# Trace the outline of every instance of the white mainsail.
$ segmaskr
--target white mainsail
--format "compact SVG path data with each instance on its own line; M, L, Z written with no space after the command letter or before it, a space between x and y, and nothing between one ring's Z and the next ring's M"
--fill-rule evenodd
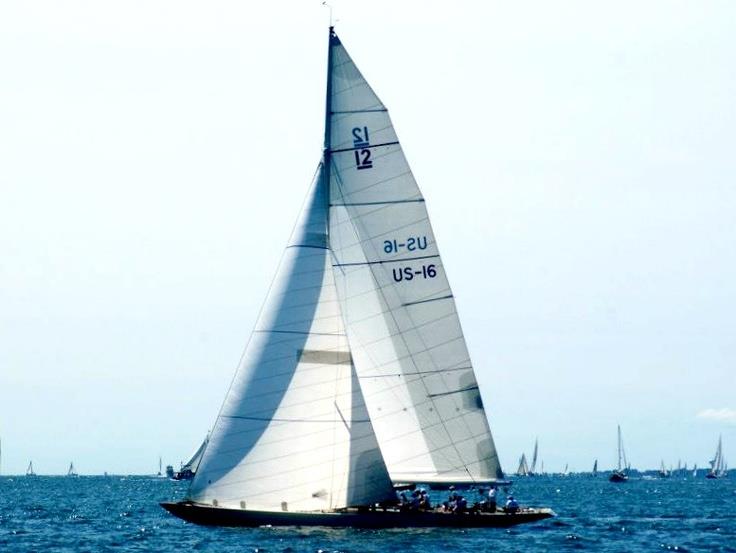
M336 294L327 242L327 188L321 167L300 219L287 248L263 309L214 427L189 491L190 500L227 507L271 511L321 511L356 505L366 505L395 498L387 470L380 453L356 378Z
M334 255L334 274L350 347L366 404L393 482L419 482L431 484L467 484L494 481L503 476L451 291L422 196L403 153L386 108L363 77L334 33L331 40L327 135L330 188L329 243Z

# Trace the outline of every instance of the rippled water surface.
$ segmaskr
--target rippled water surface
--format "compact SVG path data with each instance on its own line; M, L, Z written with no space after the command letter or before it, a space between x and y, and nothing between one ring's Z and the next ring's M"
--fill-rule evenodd
M241 529L199 527L174 518L159 507L158 501L182 498L187 484L145 477L36 477L0 477L0 551L198 551L291 553L302 552L420 552L446 550L456 553L488 551L554 551L577 550L602 551L703 551L736 552L736 478L711 481L703 479L632 480L624 484L610 484L605 478L579 477L544 477L517 480L513 491L523 504L552 507L559 515L555 519L509 529L336 530L313 528L275 528Z

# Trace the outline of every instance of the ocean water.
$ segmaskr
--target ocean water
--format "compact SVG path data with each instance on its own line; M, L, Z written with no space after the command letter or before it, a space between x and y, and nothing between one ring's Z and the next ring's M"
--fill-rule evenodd
M138 476L20 478L0 476L0 552L63 551L130 551L163 552L198 551L278 553L386 552L401 551L503 552L592 551L629 552L689 551L736 552L736 477L713 481L700 478L656 480L634 479L624 484L611 484L603 477L541 477L517 480L512 490L522 504L552 507L559 516L543 522L506 529L452 529L364 530L309 528L268 528L246 529L200 527L180 521L159 507L158 501L182 498L188 484Z

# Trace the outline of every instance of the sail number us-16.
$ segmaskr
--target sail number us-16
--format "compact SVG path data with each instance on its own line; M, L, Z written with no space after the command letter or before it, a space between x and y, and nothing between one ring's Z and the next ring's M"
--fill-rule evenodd
M410 281L416 278L430 279L437 277L437 268L435 264L425 264L417 268L408 266L395 268L392 269L392 274L394 281L398 282L405 281ZM409 237L405 240L400 242L396 239L388 240L383 241L383 249L386 254L397 253L404 251L412 252L426 249L428 244L426 236L416 236L414 237Z

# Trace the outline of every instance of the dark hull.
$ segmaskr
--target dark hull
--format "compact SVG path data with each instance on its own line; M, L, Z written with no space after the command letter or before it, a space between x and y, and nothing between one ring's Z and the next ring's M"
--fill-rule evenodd
M241 510L193 504L185 502L173 503L164 502L160 505L173 514L187 521L202 525L255 527L264 526L312 526L366 528L460 527L507 527L519 524L538 521L555 515L550 509L530 509L514 514L498 513L456 514L436 512L400 512L395 510L366 512L351 510L343 512L308 513L288 512L276 512Z
M628 476L622 473L615 472L614 471L609 478L610 483L611 482L618 483L622 483L628 481Z

